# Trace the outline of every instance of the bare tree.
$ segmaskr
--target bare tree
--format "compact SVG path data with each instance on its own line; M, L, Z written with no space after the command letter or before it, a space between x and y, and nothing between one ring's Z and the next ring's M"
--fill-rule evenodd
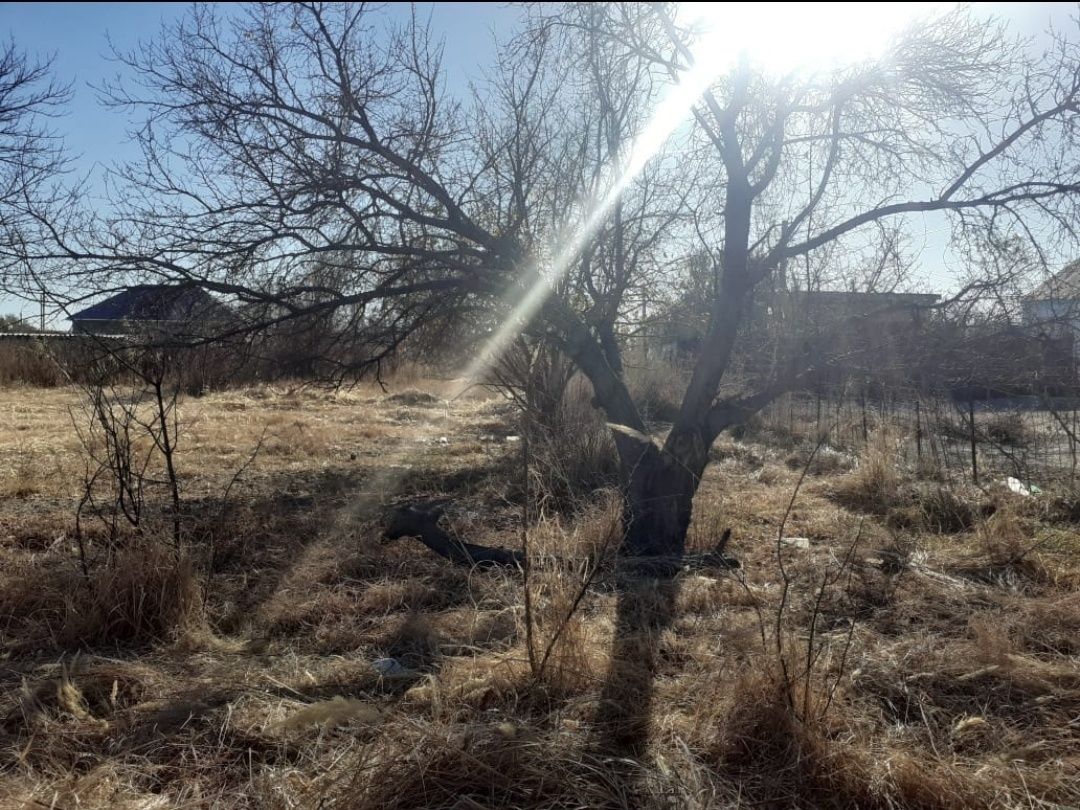
M65 165L59 141L47 125L49 119L57 114L70 96L70 88L58 84L52 77L51 59L33 61L10 40L0 47L0 290L14 287L16 278L25 281L23 274L15 275L23 239L27 208L51 179L61 172Z
M692 498L708 460L708 449L719 433L745 419L828 358L819 348L788 351L777 357L771 373L746 390L724 393L724 386L755 291L796 263L839 248L868 257L887 256L908 215L938 211L951 217L957 236L978 245L1011 229L1043 245L1039 233L1073 241L1079 176L1076 131L1080 109L1080 51L1062 36L1045 60L1028 60L1022 43L1010 41L999 24L976 19L962 8L904 35L881 62L805 77L793 75L772 79L743 60L703 95L693 115L714 172L700 204L715 213L701 239L715 261L715 283L699 357L676 420L662 446L624 430L619 444L633 498L641 501L640 543L680 547L690 518ZM604 24L610 36L680 81L695 66L693 34L678 24L671 7L652 6L664 36L654 37L623 8L614 8Z
M257 5L227 17L200 6L152 42L123 57L135 82L110 90L112 103L143 113L144 161L122 172L117 214L104 222L61 206L39 212L37 222L51 247L36 256L74 269L72 289L95 289L136 275L197 284L245 303L246 320L232 330L257 330L335 310L353 312L353 369L376 368L419 327L462 311L494 313L487 317L556 347L587 377L616 434L627 506L626 550L635 554L681 554L696 492L715 438L791 388L827 359L822 344L785 343L762 371L734 387L731 372L756 291L801 268L869 271L879 278L901 265L905 217L931 211L950 216L958 240L975 243L1009 228L1042 246L1047 238L1072 239L1080 180L1075 131L1080 95L1080 53L1062 36L1047 56L1033 60L997 26L962 10L906 34L882 61L819 74L774 77L739 62L700 98L677 156L659 156L628 184L609 171L623 164L666 88L683 81L694 65L695 35L678 21L675 6L627 4L534 10L523 35L510 44L478 103L467 105L446 97L438 53L421 24L393 27L371 6ZM664 252L705 252L712 264L702 345L674 425L661 445L652 440L627 385L620 351L640 301L665 280ZM331 285L312 272L327 256L346 257ZM612 193L623 192L603 217L592 217L588 202ZM533 310L514 309L521 299L537 301Z

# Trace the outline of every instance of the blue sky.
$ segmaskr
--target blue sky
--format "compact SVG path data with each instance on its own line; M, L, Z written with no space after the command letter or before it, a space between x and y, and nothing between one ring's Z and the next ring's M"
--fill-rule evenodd
M162 22L182 14L190 5L183 3L0 3L0 36L11 36L29 55L54 56L57 78L73 85L74 96L66 115L54 124L75 156L77 172L99 174L100 166L136 155L127 135L130 123L122 113L100 107L94 87L115 76L121 67L110 60L109 39L122 51L156 34ZM449 83L463 85L471 77L478 77L494 56L493 35L510 33L519 12L503 3L417 3L417 13L431 16L432 31L445 42L444 62ZM1077 7L1071 3L995 3L978 5L1009 20L1017 34L1036 35L1051 21L1064 28ZM942 234L927 233L926 259L930 266L940 267L944 243ZM30 315L36 308L0 298L0 314L24 311ZM405 17L411 12L409 3L390 3L388 12ZM946 270L943 266L932 274L939 278ZM932 232L940 226L927 225Z
M62 82L72 82L73 97L65 115L53 123L75 159L75 171L81 176L99 177L102 167L139 154L127 135L132 123L122 112L101 107L95 87L117 76L122 67L113 61L110 41L122 52L157 34L163 21L177 18L191 6L187 3L0 3L0 37L12 37L20 48L33 57L53 57L56 76ZM512 29L519 12L502 3L416 3L417 12L422 18L430 14L432 30L444 41L444 64L448 82L465 87L470 78L478 78L494 56L494 35L503 36ZM0 314L37 315L38 306L0 297ZM409 3L389 3L388 12L406 19L412 10Z
M191 6L186 3L0 3L0 36L10 35L23 50L35 57L55 56L55 72L59 81L72 83L74 95L67 114L54 125L76 158L79 173L95 172L98 166L138 155L127 134L131 124L123 112L102 108L95 87L117 76L122 69L112 58L111 42L122 52L157 34L163 21L177 18ZM431 13L433 31L445 39L444 63L449 81L465 83L489 63L494 51L493 32L509 32L518 12L504 5L473 3L418 3L416 12L423 17ZM389 12L406 19L412 9L409 3L389 3Z

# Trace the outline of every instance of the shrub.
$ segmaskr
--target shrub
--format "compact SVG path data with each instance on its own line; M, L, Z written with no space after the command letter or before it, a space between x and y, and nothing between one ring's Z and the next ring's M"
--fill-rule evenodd
M646 422L673 422L678 414L682 392L686 383L677 369L670 365L661 364L629 367L626 374L626 382L631 395Z
M900 503L888 512L886 522L891 529L910 529L942 534L954 534L972 530L977 526L981 518L990 513L993 507L978 500L968 498L952 487L941 485L912 485L901 490L896 497Z
M176 639L182 632L198 626L202 615L202 595L194 565L187 557L176 559L172 551L160 543L135 546L122 550L106 565L91 570L88 579L69 567L14 572L0 588L0 610L30 643L37 645L47 641L64 648L75 648L97 644L142 644Z
M733 426L728 430L728 434L735 440L740 441L746 441L761 437L766 431L765 421L761 413L755 413L739 424Z
M63 383L63 374L56 363L37 342L17 342L13 340L0 341L0 385L28 385L38 387L55 387Z
M900 490L901 476L898 470L895 455L884 433L879 433L874 436L861 453L856 469L839 481L834 491L836 499L844 505L862 512L883 515L901 503Z
M578 376L568 385L551 427L535 423L527 423L531 445L531 467L540 495L554 500L557 505L570 505L593 492L613 485L617 482L618 464L614 443L602 412L593 406L591 384Z
M1046 517L1053 522L1073 524L1080 524L1080 487L1073 486L1060 489L1052 493L1047 500Z
M992 441L1000 445L1023 446L1030 442L1030 431L1021 414L1013 413L995 414L987 418L980 427L985 435Z
M972 530L982 513L979 505L961 496L954 488L944 486L916 489L915 499L922 529L947 534L957 533Z
M814 454L814 447L804 444L794 450L786 457L785 462L789 469L802 471L805 467L811 475L828 475L852 471L853 458L845 453L823 445Z
M546 341L535 345L522 338L509 347L492 370L493 386L514 400L522 410L526 412L531 421L552 429L558 426L559 411L575 372L573 364L562 352Z

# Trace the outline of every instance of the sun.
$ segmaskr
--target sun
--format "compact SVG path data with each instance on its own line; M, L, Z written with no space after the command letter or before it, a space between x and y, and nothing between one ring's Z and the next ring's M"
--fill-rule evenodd
M815 70L833 68L877 57L884 52L892 38L915 21L936 16L956 4L936 2L839 3L799 3L795 2L763 3L740 2L732 3L709 2L705 3L684 3L681 8L691 23L703 29L703 46L706 41L708 52L729 63L745 58L768 72L783 74L798 70Z

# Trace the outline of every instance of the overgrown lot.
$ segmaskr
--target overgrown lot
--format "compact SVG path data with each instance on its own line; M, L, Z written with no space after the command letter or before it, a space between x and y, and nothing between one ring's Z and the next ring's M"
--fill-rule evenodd
M484 392L446 402L441 383L336 392L286 387L224 392L180 403L177 466L183 502L183 545L170 543L168 501L151 468L145 520L104 547L101 525L89 520L80 528L91 553L84 573L75 541L74 514L85 485L86 453L73 428L83 416L74 390L0 390L0 808L313 807L1071 807L1080 805L1080 568L1075 496L1066 489L1025 497L992 482L980 489L900 466L885 433L858 459L753 432L719 442L695 506L690 545L708 550L728 527L741 570L687 570L670 580L628 575L613 563L621 511L608 481L605 438L583 410L559 436L523 443L515 410ZM387 507L421 501L443 503L446 526L470 542L520 548L526 515L530 574L457 568L412 539L383 540Z

